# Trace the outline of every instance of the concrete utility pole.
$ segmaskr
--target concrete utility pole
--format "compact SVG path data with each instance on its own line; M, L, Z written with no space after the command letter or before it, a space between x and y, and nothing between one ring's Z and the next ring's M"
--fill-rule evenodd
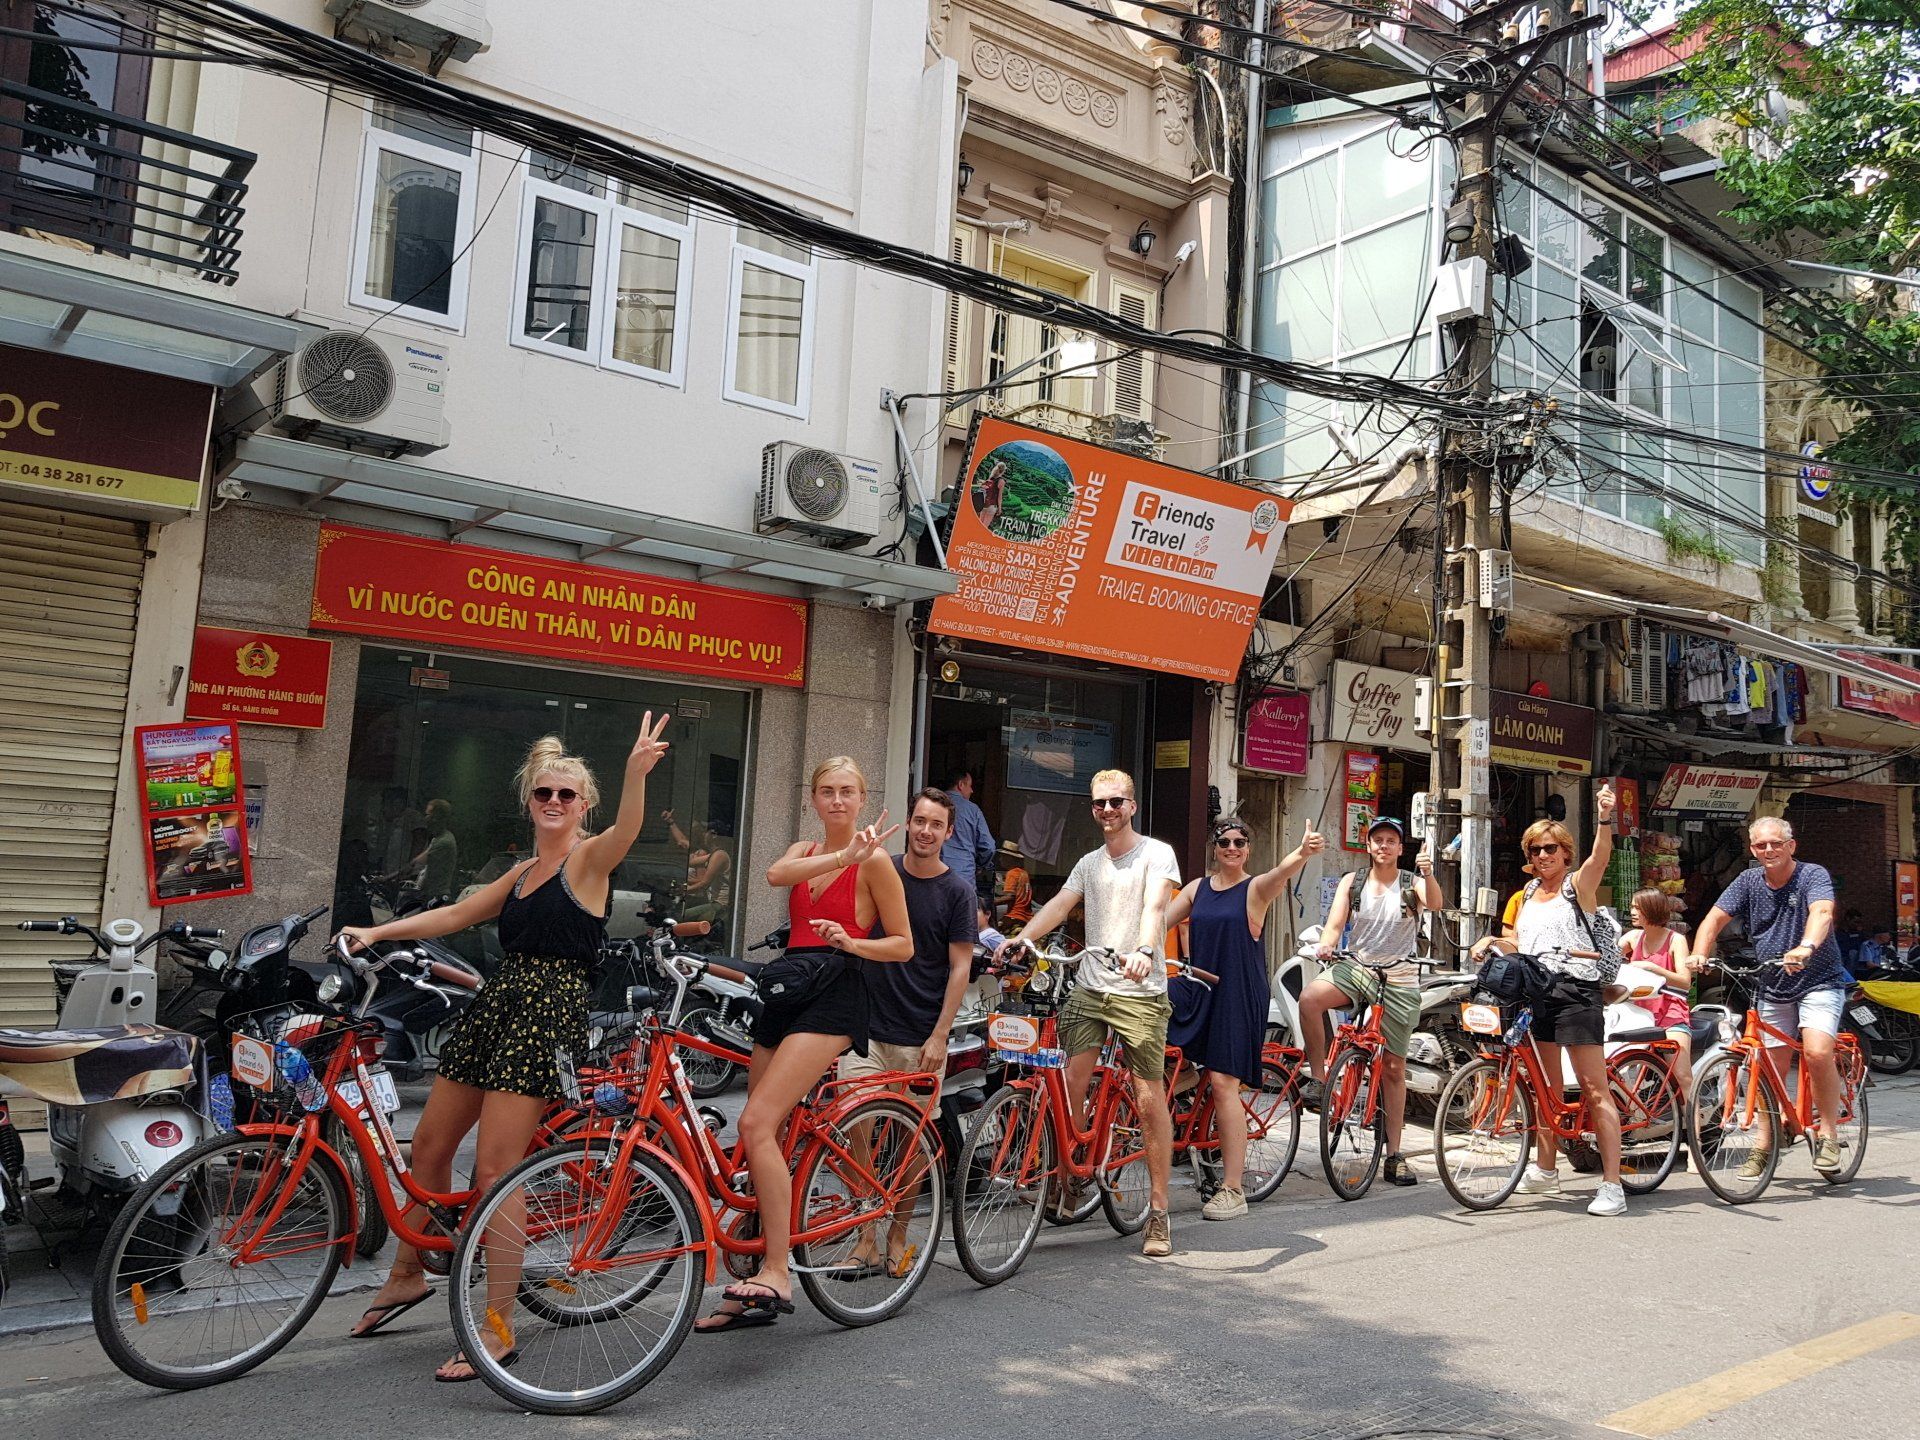
M1438 860L1453 864L1455 907L1465 918L1451 938L1462 953L1498 914L1498 895L1491 889L1492 819L1490 765L1495 609L1484 601L1482 568L1495 545L1493 486L1504 448L1501 426L1487 419L1450 422L1441 458L1437 502L1442 549L1440 635L1433 662L1434 769L1429 841ZM1468 71L1479 84L1468 94L1458 131L1460 171L1446 227L1455 233L1471 220L1471 234L1452 251L1464 282L1448 291L1473 299L1476 311L1450 324L1469 399L1486 409L1495 392L1494 364L1497 339L1492 310L1495 259L1498 145L1508 104L1535 69L1562 43L1602 22L1599 16L1580 18L1522 41L1513 32L1509 19L1534 7L1525 0L1505 0L1468 13L1460 23L1463 36L1493 46ZM1443 959L1449 937L1438 936Z

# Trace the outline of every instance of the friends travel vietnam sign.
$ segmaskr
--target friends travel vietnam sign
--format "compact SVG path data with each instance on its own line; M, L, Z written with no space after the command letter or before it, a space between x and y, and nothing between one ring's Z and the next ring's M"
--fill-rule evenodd
M690 582L672 581L611 568L545 560L509 552L338 525L325 525L319 536L311 621L314 628L407 639L422 642L799 687L805 681L808 602Z
M1290 513L1289 502L1186 471L994 418L976 420L947 562L960 581L955 592L934 602L929 628L935 632L1224 682L1235 677Z

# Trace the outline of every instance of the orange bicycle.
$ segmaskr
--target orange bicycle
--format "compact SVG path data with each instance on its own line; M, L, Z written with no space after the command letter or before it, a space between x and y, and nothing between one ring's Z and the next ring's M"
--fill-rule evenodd
M1594 1125L1587 1096L1570 1088L1564 1074L1549 1078L1531 1029L1533 1008L1521 1004L1509 1023L1498 1005L1469 1001L1462 1004L1462 1026L1482 1046L1482 1056L1457 1069L1440 1095L1434 1133L1434 1152L1441 1180L1452 1197L1467 1209L1485 1211L1501 1205L1517 1188L1540 1130L1551 1133L1559 1143L1593 1139ZM1673 1172L1682 1144L1683 1100L1673 1071L1678 1046L1662 1037L1627 1044L1605 1058L1610 1091L1621 1118L1621 1185L1630 1194L1651 1193ZM1554 952L1567 958L1595 958L1591 952Z
M1131 1078L1104 1053L1095 1070L1086 1129L1079 1126L1064 1079L1065 1052L1058 1047L1058 1016L1070 988L1069 966L1086 957L1117 973L1122 963L1116 952L1089 948L1077 956L1036 949L1030 967L1014 957L994 968L1006 978L1019 977L1024 1004L1006 1006L989 1021L989 1038L1000 1058L1029 1072L996 1090L979 1110L955 1160L952 1199L953 1240L963 1267L981 1285L997 1285L1016 1273L1034 1246L1044 1209L1062 1206L1074 1183L1092 1180L1110 1225L1120 1234L1135 1234L1144 1224L1151 1197L1142 1125L1132 1094Z
M1358 1200L1367 1193L1378 1173L1386 1142L1384 1086L1387 1055L1382 997L1366 1002L1357 1023L1351 1019L1337 1028L1328 1051L1327 1079L1319 1117L1319 1138L1323 1167L1330 1189L1344 1201ZM1385 972L1411 960L1370 961L1346 952L1336 952L1333 959L1349 961L1372 974L1384 997Z
M1689 1150L1704 1182L1724 1202L1738 1206L1759 1198L1771 1184L1778 1166L1782 1139L1803 1138L1811 1151L1817 1140L1816 1109L1801 1040L1764 1022L1755 1006L1748 1007L1743 1032L1728 1035L1728 1047L1698 1072L1689 1101ZM1841 1084L1841 1104L1835 1127L1844 1160L1840 1169L1819 1174L1836 1186L1852 1180L1863 1163L1869 1132L1867 1058L1854 1034L1844 1029L1835 1040L1835 1057ZM1790 1050L1789 1065L1797 1061L1797 1085L1790 1090L1773 1052ZM1752 977L1777 966L1777 961L1746 968L1722 963L1718 967L1731 976Z
M1241 1081L1240 1102L1246 1113L1247 1137L1243 1192L1249 1202L1260 1202L1274 1194L1289 1173L1297 1153L1300 1136L1298 1078L1304 1058L1301 1051L1269 1042L1263 1046L1260 1084L1256 1087ZM1222 1182L1215 1104L1208 1071L1187 1064L1181 1050L1169 1046L1169 1090L1175 1159L1186 1157L1204 1197L1210 1197Z

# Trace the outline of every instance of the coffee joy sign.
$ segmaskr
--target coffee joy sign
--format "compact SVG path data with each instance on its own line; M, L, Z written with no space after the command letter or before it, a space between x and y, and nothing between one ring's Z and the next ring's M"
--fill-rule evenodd
M1331 691L1332 709L1329 737L1339 741L1423 750L1428 748L1426 740L1414 732L1414 676L1409 673L1337 660L1334 664Z

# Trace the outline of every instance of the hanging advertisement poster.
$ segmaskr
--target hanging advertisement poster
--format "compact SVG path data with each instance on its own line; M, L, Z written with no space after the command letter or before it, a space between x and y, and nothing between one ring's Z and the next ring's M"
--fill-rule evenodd
M1378 816L1383 770L1382 757L1376 753L1351 750L1344 752L1343 773L1344 777L1343 804L1342 848L1351 851L1365 851L1367 831Z
M150 898L155 906L247 893L252 887L245 804L236 726L230 722L136 727L134 740Z
M1638 778L1624 777L1614 777L1610 782L1616 796L1616 836L1626 838L1637 836L1641 827L1641 793Z
M1221 682L1235 678L1291 511L1291 502L1124 452L1106 449L990 416L976 420L947 559L959 587L933 605L928 628L939 633Z
M1113 765L1114 729L1111 723L1025 710L1013 710L1006 728L1007 784L1012 788L1085 795L1094 774Z
M1677 763L1669 765L1649 810L1653 813L1668 816L1727 819L1744 817L1751 812L1768 777L1765 771Z
M1247 769L1288 776L1301 776L1307 773L1310 699L1305 693L1269 691L1249 703L1242 733L1242 766Z

